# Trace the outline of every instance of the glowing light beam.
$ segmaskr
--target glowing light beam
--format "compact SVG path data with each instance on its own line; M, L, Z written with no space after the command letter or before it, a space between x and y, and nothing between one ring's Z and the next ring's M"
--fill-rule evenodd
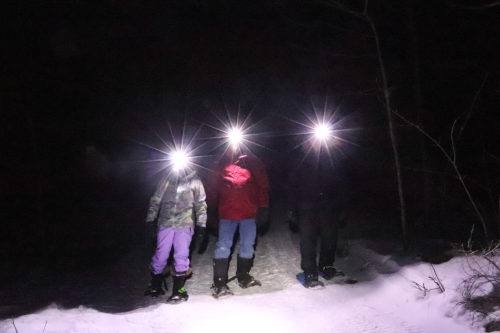
M318 140L323 142L326 141L332 137L332 130L330 125L326 123L320 123L322 124L317 124L314 128L314 137Z
M240 128L234 127L227 132L227 137L229 141L230 144L234 150L238 149L244 138L243 132Z
M178 151L174 151L170 156L170 160L172 164L172 169L176 172L178 172L188 167L190 160L189 155L185 151L179 150Z

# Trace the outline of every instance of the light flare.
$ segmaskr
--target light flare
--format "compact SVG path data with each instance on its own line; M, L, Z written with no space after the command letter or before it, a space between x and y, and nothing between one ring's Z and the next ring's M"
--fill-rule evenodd
M243 132L241 129L237 127L232 127L227 133L227 137L229 141L229 143L232 147L234 151L235 150L238 149L243 141L244 137Z
M216 125L204 124L219 133L208 139L214 139L219 141L216 148L223 147L225 151L229 150L240 153L251 153L253 148L258 147L266 149L266 147L259 142L259 138L265 134L257 132L258 123L249 124L250 122L249 115L244 119L240 119L239 112L237 118L234 122L228 114L227 120L216 116L220 124L221 125Z
M157 146L143 142L136 142L139 144L151 150L150 154L154 157L141 162L151 163L152 172L157 173L161 173L165 172L169 177L171 175L176 177L189 175L193 171L207 168L198 161L208 156L200 154L204 149L205 143L196 144L196 139L200 130L200 126L196 129L192 129L188 132L185 125L174 134L172 127L168 123L171 139L166 139L159 135L157 131L153 132L161 142L161 145Z
M323 142L326 141L332 137L333 132L330 125L327 123L319 123L321 124L317 124L314 128L314 137L318 140Z
M178 172L185 169L189 166L190 160L189 156L187 152L182 150L178 150L171 153L170 158L170 162L172 163L172 167L173 171Z
M340 117L340 106L329 105L327 97L323 105L319 107L315 106L311 98L312 110L308 112L303 111L303 120L288 119L297 125L297 128L293 135L299 137L294 149L299 149L303 155L300 163L307 161L309 162L314 161L317 165L329 162L332 166L348 155L349 151L349 145L358 146L352 140L354 133L357 129L346 127L347 119L346 115Z

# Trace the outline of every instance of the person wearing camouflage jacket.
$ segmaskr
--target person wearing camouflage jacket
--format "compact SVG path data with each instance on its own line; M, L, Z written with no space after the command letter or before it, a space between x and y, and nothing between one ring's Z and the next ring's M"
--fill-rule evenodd
M172 246L174 250L174 263L175 271L173 293L168 302L176 303L187 299L187 293L184 288L184 284L189 266L189 249L195 227L205 230L207 217L207 212L206 196L203 183L194 171L193 171L185 175L178 175L174 173L164 176L160 181L154 194L151 198L146 220L147 223L153 223L157 220L158 227L157 238L157 249L151 260L152 280L146 294L153 296L157 296L164 293L162 289L163 278L162 273L166 266Z

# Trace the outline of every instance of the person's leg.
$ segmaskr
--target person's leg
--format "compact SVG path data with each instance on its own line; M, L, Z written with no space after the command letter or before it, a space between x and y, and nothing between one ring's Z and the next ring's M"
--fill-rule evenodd
M151 267L154 274L161 274L166 266L169 255L172 247L174 236L174 228L160 228L158 233L157 240L157 248L155 253L152 258L151 263Z
M164 281L163 271L167 263L168 258L171 250L174 232L173 232L172 228L160 228L158 232L157 239L157 248L155 253L152 258L151 263L151 281L148 287L145 292L145 295L149 295L155 297L164 294L164 290L162 289L162 285Z
M193 228L181 228L179 229L175 229L174 240L173 238L174 256L175 276L173 276L173 282L172 295L168 298L167 303L174 304L188 300L188 294L184 287L186 279L186 273L189 268L189 248L193 234Z
M256 237L256 226L255 219L245 219L239 221L240 250L239 257L247 259L253 259L255 241Z
M214 258L217 259L225 258L229 258L230 253L233 242L234 235L238 226L238 222L226 219L221 219L219 223L219 231L218 240L216 244L215 254Z
M318 271L316 262L317 252L317 246L319 227L318 229L317 211L313 209L299 211L300 237L301 263L301 267L304 271L305 279L304 287L309 288L315 288L324 285L318 279Z
M240 287L245 288L253 286L259 286L262 284L252 276L249 273L252 267L253 263L254 248L256 236L256 226L255 219L247 219L239 221L240 248L240 252L237 261L237 270L236 274Z
M234 221L225 219L221 219L219 223L219 233L213 263L214 268L213 277L214 284L213 285L213 296L217 298L221 296L227 295L232 293L226 284L227 282L228 276L229 258L235 232L238 226L237 221Z
M182 228L180 229L175 229L175 232L173 240L174 252L174 263L176 275L185 275L189 268L189 247L192 239L193 233L193 228Z
M334 277L336 273L335 267L333 267L335 259L335 253L337 248L338 236L338 224L336 220L336 212L331 208L325 208L320 215L320 239L321 243L320 247L319 268L325 278L330 279Z
M317 263L316 265L317 248L318 228L315 214L313 210L300 210L298 214L299 223L300 229L300 243L301 263L301 267L306 274L317 274Z

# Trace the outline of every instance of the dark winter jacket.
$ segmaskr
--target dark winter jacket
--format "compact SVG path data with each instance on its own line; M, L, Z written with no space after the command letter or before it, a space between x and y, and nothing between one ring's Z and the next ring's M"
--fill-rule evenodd
M346 173L339 164L332 163L328 158L320 159L311 156L293 166L289 176L289 190L287 194L290 208L297 209L320 209L326 205L335 208L343 206L349 200L348 195L349 191L347 187L349 183L347 177Z

